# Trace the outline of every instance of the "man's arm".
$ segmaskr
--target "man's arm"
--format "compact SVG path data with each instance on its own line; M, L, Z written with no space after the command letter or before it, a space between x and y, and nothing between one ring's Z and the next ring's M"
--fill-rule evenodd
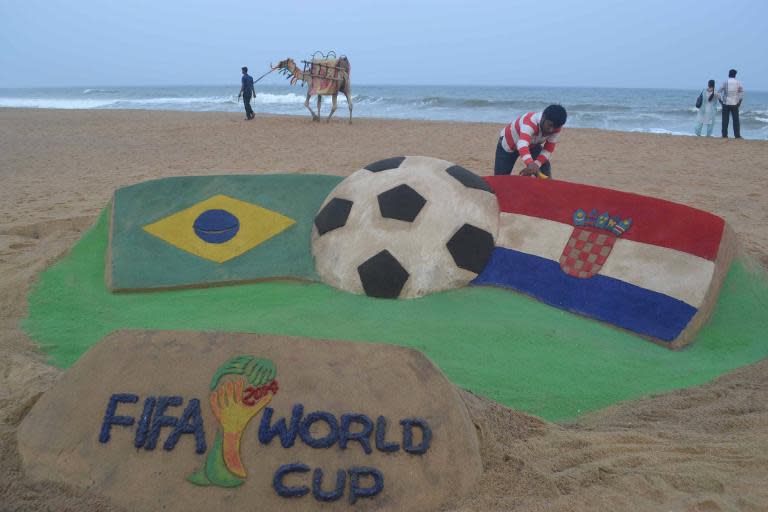
M557 136L555 135L548 138L543 147L542 151L536 159L537 164L541 167L547 163L551 157L551 155L554 151L557 143Z
M526 166L527 167L520 172L521 175L534 175L538 174L541 165L535 160L533 158L530 153L530 139L525 141L524 141L522 135L516 147L522 159Z
M737 92L738 98L737 107L740 107L742 103L744 95L744 90L742 85L740 81L738 84Z
M517 151L527 168L520 172L525 175L537 174L539 167L530 154L530 145L534 132L534 127L525 122L525 116L521 116L515 123L516 128L518 129L519 137L516 146Z

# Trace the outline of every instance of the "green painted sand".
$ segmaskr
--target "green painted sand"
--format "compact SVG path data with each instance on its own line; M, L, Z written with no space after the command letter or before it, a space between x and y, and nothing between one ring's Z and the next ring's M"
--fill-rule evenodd
M736 261L724 285L719 304L709 324L702 329L695 344L682 352L673 352L616 329L558 310L513 293L493 288L467 288L411 300L393 301L356 296L319 284L273 282L227 287L146 293L112 294L105 288L103 271L107 236L107 217L103 213L95 227L90 230L65 258L43 273L29 297L29 316L22 325L49 355L51 363L66 369L103 336L118 328L213 330L279 334L397 344L419 349L435 361L455 384L503 404L554 421L567 420L614 403L672 389L698 385L728 371L768 356L768 281L763 273Z

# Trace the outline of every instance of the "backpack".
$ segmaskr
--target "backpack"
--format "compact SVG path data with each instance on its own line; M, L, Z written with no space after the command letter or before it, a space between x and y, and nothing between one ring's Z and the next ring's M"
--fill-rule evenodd
M700 109L702 105L703 101L703 91L704 93L703 89L702 91L699 96L698 96L695 104L697 109Z

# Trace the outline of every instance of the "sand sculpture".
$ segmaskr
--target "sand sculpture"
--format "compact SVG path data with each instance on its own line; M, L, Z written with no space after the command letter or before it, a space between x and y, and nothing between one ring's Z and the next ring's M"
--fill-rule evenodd
M367 165L343 180L327 176L266 175L177 178L148 182L115 191L106 279L114 291L182 287L283 278L319 281L350 292L382 298L411 298L468 285L491 285L522 292L550 305L620 327L672 349L689 344L710 314L733 255L734 239L723 218L686 206L639 195L559 181L544 181L515 176L481 178L465 168L438 159L412 156L390 158Z
M489 263L473 284L502 286L528 294L551 305L621 327L669 348L679 348L693 341L695 334L711 313L735 251L735 236L722 218L687 206L644 196L560 181L545 181L513 177L487 177L497 196L501 211L498 245Z
M242 334L159 331L120 331L103 340L77 362L28 414L18 431L19 448L27 473L36 478L86 487L131 510L207 510L260 508L266 510L434 510L445 502L469 492L482 470L476 431L456 389L422 353L394 346Z
M280 279L325 283L355 295L395 299L376 303L380 308L437 294L490 286L522 293L561 309L610 324L672 349L690 343L712 311L733 254L734 237L722 218L679 204L596 187L516 176L481 178L461 166L429 157L394 157L369 164L346 178L306 175L219 176L155 180L116 191L111 210L106 276L112 291L153 290ZM316 510L319 504L329 508L432 510L470 490L482 471L476 433L454 386L419 352L391 346L214 332L121 331L96 344L27 415L17 436L26 471L33 477L87 487L133 510L186 510L260 506L270 510ZM484 339L469 337L462 343L482 353Z
M331 191L315 219L312 240L312 250L318 272L324 282L338 288L355 293L387 298L411 298L466 285L482 271L493 251L499 220L497 201L489 185L475 174L460 166L438 159L423 157L398 157L369 165L351 175Z
M145 290L232 283L274 278L318 279L307 244L312 228L311 220L332 188L339 183L340 177L309 175L230 176L181 177L148 181L116 190L113 197L110 214L110 239L105 271L108 286L114 291Z

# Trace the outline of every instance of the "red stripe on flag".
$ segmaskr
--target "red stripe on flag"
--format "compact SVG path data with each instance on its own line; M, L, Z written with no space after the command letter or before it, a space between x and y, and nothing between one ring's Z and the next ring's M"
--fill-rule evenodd
M621 238L682 251L714 261L719 248L725 223L723 219L710 213L680 204L641 195L562 181L540 180L522 176L486 176L486 180L496 193L501 211L521 214L573 225L573 213L580 208L588 213L595 208L599 214L607 212L612 216L631 217L634 223Z

